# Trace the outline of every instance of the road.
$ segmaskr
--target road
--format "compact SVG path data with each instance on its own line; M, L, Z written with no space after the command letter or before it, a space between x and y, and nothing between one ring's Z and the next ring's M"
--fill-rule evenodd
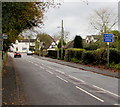
M118 94L118 79L116 78L106 76L99 74L70 67L52 62L47 61L36 58L33 56L28 56L24 54L23 53L22 58L13 58L14 64L15 67L17 72L20 76L21 80L23 84L23 88L25 92L28 99L28 105L118 105L118 100L120 96ZM13 57L13 53L9 53L9 55Z

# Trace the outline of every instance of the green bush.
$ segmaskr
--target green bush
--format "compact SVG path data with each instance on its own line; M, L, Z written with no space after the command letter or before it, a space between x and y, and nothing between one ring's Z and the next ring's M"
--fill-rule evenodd
M98 49L94 51L93 51L95 58L95 63L93 64L106 64L107 62L107 49L103 48L99 48L101 49ZM119 51L116 49L110 48L110 49L109 53L110 51L109 55L109 59L110 63L116 63L114 64L120 63L120 51Z
M55 50L48 50L46 57L47 56L52 58L56 58L57 59L58 50L57 49ZM65 55L65 50L63 50L63 58L61 58L61 49L59 49L59 59L63 59Z
M116 50L118 49L111 48L110 51L110 63L114 63L113 62L117 64L120 63L120 51Z
M57 58L57 50L48 50L47 56L53 58Z
M76 58L71 58L71 61L77 63L78 63L80 62L81 61Z
M82 58L81 58L83 63L86 64L91 64L95 62L95 56L93 52L91 51L86 51L82 53Z
M118 64L117 65L116 63L115 68L120 70L120 63Z
M72 58L77 58L75 59L81 60L82 53L86 50L85 49L73 48L68 48L70 49L66 49L65 52L65 60L67 61L71 61Z
M99 48L101 49L96 49L98 50L93 51L95 59L95 64L106 64L107 62L107 50L104 48Z

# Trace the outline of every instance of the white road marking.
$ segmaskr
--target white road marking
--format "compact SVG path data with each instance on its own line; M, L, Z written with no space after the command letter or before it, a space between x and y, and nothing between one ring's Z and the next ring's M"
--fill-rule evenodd
M116 105L120 106L120 104L113 104Z
M54 68L47 66L49 69L54 69Z
M59 70L54 70L60 73L65 74L65 73Z
M69 75L69 77L77 80L82 82L86 82L73 76Z
M88 92L99 93L107 93L104 91L99 91L91 90Z
M105 101L101 99L90 93L81 88L77 86L76 87L76 88L82 91L96 99L102 102L103 102Z
M41 66L39 66L40 68L44 69L46 69Z
M38 66L38 64L34 64L37 66Z
M51 71L47 70L46 70L48 73L53 74Z
M56 77L62 80L67 83L68 83L68 81L56 75Z
M95 85L92 86L94 87L101 90L105 91L105 92L113 95L117 97L120 97L120 96L111 92L99 87Z

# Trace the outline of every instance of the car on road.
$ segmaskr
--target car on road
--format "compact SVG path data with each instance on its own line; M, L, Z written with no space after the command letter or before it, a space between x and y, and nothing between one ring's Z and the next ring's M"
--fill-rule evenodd
M33 52L31 51L27 51L27 55L33 55Z
M23 55L19 52L14 52L14 58L19 57L21 57Z

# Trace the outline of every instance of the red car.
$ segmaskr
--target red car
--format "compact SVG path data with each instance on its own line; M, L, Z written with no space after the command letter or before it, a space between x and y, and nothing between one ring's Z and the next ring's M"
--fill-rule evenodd
M19 57L23 56L22 55L21 53L17 52L14 53L14 58Z

